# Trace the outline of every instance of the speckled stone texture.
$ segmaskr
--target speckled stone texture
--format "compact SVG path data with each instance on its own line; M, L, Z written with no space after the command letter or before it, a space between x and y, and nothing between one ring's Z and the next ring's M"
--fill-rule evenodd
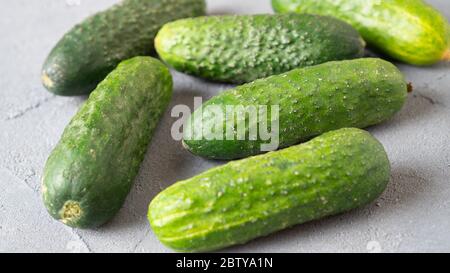
M40 179L46 158L57 142L64 128L87 97L59 98L45 91L40 82L40 69L47 54L62 35L76 23L92 13L103 9L118 1L102 0L49 0L33 1L17 0L0 3L0 96L0 251L33 252L171 252L157 241L146 219L148 202L159 192L176 181L190 177L220 163L201 159L184 150L181 144L169 137L171 127L176 118L171 118L169 109L152 142L134 187L121 211L110 223L96 230L75 230L55 221L46 212L39 193ZM450 251L450 123L450 63L442 63L426 69L403 65L398 65L415 87L403 110L390 121L368 129L385 145L392 164L392 178L387 190L375 203L349 213L298 226L252 242L246 245L226 249L227 252L391 252ZM230 86L210 83L174 72L175 88L171 105L184 104L193 106L193 96L202 96L205 100ZM271 10L269 0L210 0L208 10L210 14L228 14L269 13ZM445 0L429 0L432 4L450 18L450 3Z

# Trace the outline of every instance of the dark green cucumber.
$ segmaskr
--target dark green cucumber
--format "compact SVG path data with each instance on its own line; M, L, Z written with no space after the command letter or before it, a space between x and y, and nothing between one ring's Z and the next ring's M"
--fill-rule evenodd
M44 170L42 190L43 200L51 216L69 226L81 228L92 228L101 225L114 216L121 207L132 186L154 130L170 100L172 92L172 79L168 69L159 61L150 57L136 57L122 63L101 82L64 131L61 139L49 157Z
M347 61L331 62L315 66L295 70L279 75L256 81L224 92L211 99L192 115L186 125L184 136L184 146L195 154L205 157L216 159L231 159L240 158L261 153L261 144L268 144L271 140L263 140L259 134L256 140L248 137L241 141L235 129L231 139L227 134L227 124L231 123L233 128L245 128L248 136L250 128L259 128L265 119L258 120L246 118L237 119L240 110L239 106L247 107L264 105L270 107L279 105L279 147L287 147L328 131L345 127L352 127L363 128L380 123L388 119L401 109L406 100L408 87L401 72L392 64L380 59L367 58ZM220 138L217 138L217 132L204 129L214 127L223 122L223 135L219 131ZM234 107L231 115L217 115L217 106L225 114L229 106ZM270 128L272 117L267 122Z
M385 189L390 177L390 164L382 145L368 133L359 129L341 129L320 136L307 143L270 153L230 163L207 171L193 178L177 183L160 193L150 204L148 217L153 230L161 242L174 250L190 252L215 250L229 246L244 243L252 239L298 224L347 211L369 203L379 196Z
M155 47L161 58L177 70L208 79L224 82L242 83L285 72L297 68L323 63L328 61L359 58L363 55L365 43L355 29L346 23L335 18L312 15L283 14L278 15L213 16L184 19L166 24L160 31L155 40Z
M281 13L288 12L309 13L334 16L350 23L359 30L364 39L372 46L398 60L415 65L429 65L442 60L450 60L450 51L449 47L450 39L450 29L447 19L435 9L421 0L391 0L385 1L373 0L271 0L274 10Z
M115 68L120 61L136 56L143 56L154 54L154 39L161 26L168 22L181 18L199 16L205 13L205 0L123 0L118 4L105 11L95 14L73 28L57 43L46 60L42 70L42 80L45 87L50 91L56 94L65 96L85 94L90 93L104 77Z

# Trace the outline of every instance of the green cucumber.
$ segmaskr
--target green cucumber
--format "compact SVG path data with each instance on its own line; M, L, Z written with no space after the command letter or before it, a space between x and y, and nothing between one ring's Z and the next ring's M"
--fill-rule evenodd
M283 14L279 15L214 16L183 19L166 24L160 31L155 40L155 47L160 57L167 63L180 71L197 76L216 81L236 83L244 83L268 76L282 73L296 68L309 66L335 60L351 59L362 57L365 44L359 34L352 26L336 18L312 15Z
M348 22L358 29L368 44L396 59L414 65L430 65L442 60L450 60L449 37L450 29L447 19L435 9L421 0L389 0L383 1L375 0L272 0L274 11L282 13L288 12L309 13L334 16Z
M229 163L207 171L195 177L175 184L160 193L150 204L148 216L152 229L161 242L174 250L188 252L209 251L244 243L248 241L294 225L340 213L368 204L379 196L385 189L389 181L390 173L390 163L382 145L368 133L359 129L341 129L336 131L329 132L306 143L283 150Z
M380 123L390 118L401 109L406 100L408 86L401 72L392 64L384 60L372 58L333 62L295 70L279 75L255 81L224 92L207 101L200 109L195 111L186 124L184 132L184 146L194 154L213 159L235 159L257 154L262 152L261 145L272 142L258 135L257 139L245 138L240 138L237 131L232 132L231 139L228 133L227 124L233 124L232 128L245 128L247 137L251 128L261 128L263 119L237 118L241 111L239 107L266 106L270 107L279 106L278 122L279 126L279 147L287 147L309 139L328 131L346 127L352 127L363 128ZM223 134L214 129L223 122ZM229 106L234 107L230 116L227 110ZM217 106L224 115L217 115ZM271 126L271 119L266 123ZM205 128L215 128L209 131Z
M96 14L86 19L66 33L53 49L47 58L42 70L42 83L50 91L58 95L66 96L88 94L122 61L137 56L145 56L154 54L154 39L158 31L165 23L181 18L205 15L205 0L124 0L107 10Z
M172 92L172 80L169 70L159 61L150 57L136 57L122 63L101 82L64 131L61 139L48 158L44 171L42 189L43 201L51 216L69 226L80 228L93 228L101 225L114 216L121 207L132 186L147 149L148 144L157 125L170 100Z

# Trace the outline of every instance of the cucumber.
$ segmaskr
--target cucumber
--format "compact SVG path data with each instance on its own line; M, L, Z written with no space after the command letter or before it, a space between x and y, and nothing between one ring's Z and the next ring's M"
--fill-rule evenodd
M316 138L307 143L270 153L230 163L207 171L195 177L175 184L160 193L150 204L148 216L152 229L162 243L174 250L188 252L209 251L244 243L248 241L294 225L340 213L362 206L374 200L385 190L390 176L390 163L382 145L368 133L359 129L346 129L329 132Z
M168 69L159 61L150 57L136 57L122 63L101 82L66 128L60 140L47 160L43 175L42 193L44 203L51 216L69 226L80 228L93 228L101 225L113 217L121 207L133 184L133 180L137 174L153 132L170 100L172 92L172 79Z
M66 33L53 49L47 58L42 69L42 83L49 91L59 95L67 96L89 94L121 61L137 56L141 56L154 54L154 39L159 29L166 23L180 18L197 16L205 14L205 0L124 0L107 10L96 14L86 19Z
M263 124L267 119L268 131L276 129L271 127L271 119L277 120L279 124L278 132L279 148L288 147L331 130L347 127L363 128L380 123L390 118L401 109L406 101L408 86L401 72L392 64L384 60L373 58L360 59L326 63L316 66L293 70L283 74L262 79L221 93L208 101L189 118L184 131L184 146L194 154L213 159L232 159L241 158L261 153L262 144L266 145L273 141L262 138L260 133L255 140L249 137L250 128L267 127ZM278 119L259 116L258 120L247 117L242 118L240 106L245 108L255 106L279 107ZM245 128L247 137L243 140L238 134L238 130L233 131L230 138L227 124L233 124L232 128ZM223 127L223 131L207 130L207 128L216 128ZM227 107L233 107L230 115ZM217 108L222 112L217 114Z
M155 40L155 47L159 55L164 61L178 70L189 74L216 81L236 83L244 83L268 76L285 72L296 68L309 66L335 60L351 59L362 57L365 44L359 34L352 26L335 18L312 15L283 14L279 15L214 16L183 19L166 24L160 31Z
M389 0L383 1L375 0L271 0L274 10L281 13L288 12L309 13L334 16L348 22L358 29L365 40L373 47L398 60L415 65L430 65L442 60L450 60L450 52L449 48L450 38L450 29L447 19L435 9L421 0Z

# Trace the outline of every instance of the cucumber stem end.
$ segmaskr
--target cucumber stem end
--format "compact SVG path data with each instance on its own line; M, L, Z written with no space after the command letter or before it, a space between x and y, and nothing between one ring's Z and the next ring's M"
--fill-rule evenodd
M447 49L444 53L442 59L444 61L450 61L450 49Z
M414 89L412 84L410 81L407 85L407 91L408 93L412 93Z
M60 213L61 219L61 221L65 224L76 220L79 219L82 214L82 210L79 203L75 201L67 201L64 205Z

